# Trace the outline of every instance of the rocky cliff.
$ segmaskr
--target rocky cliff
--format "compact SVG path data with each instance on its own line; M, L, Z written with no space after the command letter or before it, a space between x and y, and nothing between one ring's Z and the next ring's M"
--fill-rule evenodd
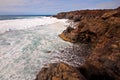
M78 44L80 43L83 44L90 44L91 46L91 54L87 56L87 58L84 64L77 69L79 72L75 72L77 77L79 74L79 77L75 79L65 79L61 78L57 79L42 79L38 77L37 80L84 80L86 77L86 80L120 80L120 7L116 9L98 10L85 10L68 12L58 13L58 14L53 17L55 17L60 18L58 19L65 18L70 19L78 23L78 25L74 27L76 28L69 27L65 30L59 35L63 40ZM74 70L74 68L70 68L70 70L73 70L72 72L76 71L76 69ZM58 74L64 73L58 70ZM61 67L56 68L52 68L55 69L60 69L60 68ZM62 70L63 68L62 66L61 68ZM50 69L53 71L55 70ZM69 77L71 76L66 75ZM71 71L70 74L72 74ZM63 75L62 75L63 77L65 76ZM73 75L72 77L74 78ZM82 77L84 76L85 78ZM40 74L41 76L41 73Z

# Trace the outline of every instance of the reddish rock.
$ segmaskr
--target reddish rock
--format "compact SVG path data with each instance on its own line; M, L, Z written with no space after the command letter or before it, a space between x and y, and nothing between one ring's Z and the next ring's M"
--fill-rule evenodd
M107 19L113 16L116 17L120 17L120 11L118 10L112 10L114 11L107 12L103 15L102 16L103 19Z
M86 80L77 69L68 65L64 63L52 63L54 64L50 64L47 68L42 68L42 69L38 75L37 76L36 80Z
M84 66L82 66L81 70L85 77L86 77L91 80L96 76L99 76L97 77L101 79L96 79L98 78L94 79L97 80L95 79L99 80L120 80L120 61L119 63L120 57L120 38L114 37L111 39L105 37L101 37L101 41L98 43L97 44L90 55L89 54L87 61L86 59L86 64L85 62ZM101 76L105 77L105 79L100 78ZM87 74L88 73L90 74Z
M80 21L83 19L90 19L99 18L106 12L112 11L112 9L108 9L104 10L81 10L66 12L59 13L53 17L56 17L60 19L64 18L69 19L75 21L75 22Z
M66 13L61 13L65 15L60 18L67 18L66 15L69 16L68 18L69 20L69 18L73 20L77 19L78 22L79 20L79 24L75 29L71 29L70 32L67 32L67 28L64 32L60 34L61 39L62 38L66 37L66 41L77 43L80 43L91 44L91 53L86 60L85 64L82 66L80 66L80 70L83 75L89 80L120 80L120 8L116 8L118 9L106 10L90 10L74 11ZM60 15L56 16L59 17L59 16ZM63 33L65 32L66 30L66 33ZM75 17L78 16L80 17ZM62 37L61 36L62 35Z
M60 14L55 15L55 17L60 18L58 19L65 18L70 19L76 22L77 20L78 26L75 27L77 28L73 28L69 27L65 30L59 35L63 40L68 41L74 43L81 43L90 44L91 53L89 55L85 55L87 56L86 59L85 64L79 67L79 70L64 63L57 63L51 64L47 67L42 69L38 75L37 76L36 80L120 80L120 7L116 9L98 10L87 10L75 11L59 13Z

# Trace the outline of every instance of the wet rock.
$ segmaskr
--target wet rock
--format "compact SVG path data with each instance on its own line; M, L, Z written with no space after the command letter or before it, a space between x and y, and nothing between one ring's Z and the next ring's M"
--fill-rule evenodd
M39 74L38 74L36 79L34 80L86 80L77 69L68 65L64 63L55 63L48 65L48 67L44 68L42 68L42 69Z

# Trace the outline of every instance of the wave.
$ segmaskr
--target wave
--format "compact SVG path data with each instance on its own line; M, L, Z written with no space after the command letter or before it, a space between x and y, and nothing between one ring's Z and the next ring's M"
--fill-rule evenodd
M32 18L19 19L11 20L0 20L0 33L3 33L7 31L16 30L20 30L27 29L33 27L34 27L42 25L46 25L51 24L58 22L64 22L68 20L62 19L61 20L51 17L34 17Z
M0 21L0 29L1 31L4 30L2 34L0 34L0 80L34 80L36 76L42 67L46 64L58 62L64 62L69 64L73 66L76 66L82 64L78 62L84 61L83 60L83 59L76 56L74 53L72 48L73 46L71 43L63 41L63 40L58 37L58 35L67 27L65 26L70 24L66 22L68 20L62 19L60 20L55 18L49 17L42 17L40 18L34 18L24 19L8 20ZM69 50L69 49L71 49L70 53Z
M71 44L62 40L58 37L58 33L59 34L66 28L65 25L69 23L66 23L66 20L60 20L55 18L47 17L43 17L41 18L26 19L8 20L0 21L0 30L4 30L5 31L9 29L13 29L11 30L6 32L1 35L0 36L0 76L0 80L34 80L37 74L44 64L53 63L51 62L60 61L57 59L53 57L56 56L61 52L59 52L59 49L63 49L66 47L70 46Z

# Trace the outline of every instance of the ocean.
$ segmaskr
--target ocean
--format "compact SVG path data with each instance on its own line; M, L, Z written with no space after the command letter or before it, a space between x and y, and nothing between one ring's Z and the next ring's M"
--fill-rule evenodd
M64 19L57 19L50 16L44 16L46 15L39 16L35 16L31 15L27 16L18 16L14 15L16 16L0 16L0 80L34 80L36 76L42 67L44 67L45 64L59 62L64 62L68 63L67 61L67 57L70 59L68 56L63 59L58 58L56 57L65 56L65 54L61 54L61 52L59 51L63 50L68 47L72 47L72 44L68 42L66 42L61 39L60 39L58 35L64 30L65 30L67 25L69 25L68 20Z
M43 17L49 17L53 15L0 15L0 20L7 20L20 19L31 18L40 17L38 18Z

